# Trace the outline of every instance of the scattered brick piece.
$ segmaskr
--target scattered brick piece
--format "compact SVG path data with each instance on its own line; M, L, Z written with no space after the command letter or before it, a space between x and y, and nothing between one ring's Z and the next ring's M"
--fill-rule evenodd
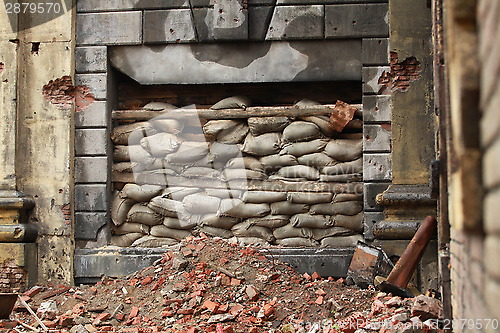
M317 280L321 279L321 276L316 272L315 272L311 275L311 279L313 280Z
M248 285L245 290L246 293L249 299L252 301L256 300L258 297L258 292L254 286L250 285Z
M153 281L153 277L149 276L148 276L141 281L141 285L144 286L152 282Z
M322 305L324 301L324 297L322 296L318 296L318 297L315 301L314 303L320 305Z
M218 310L219 306L219 303L208 300L206 300L203 304L202 306L205 308L209 309L212 313L214 313Z
M132 307L131 311L128 318L129 319L135 318L138 314L140 309L137 307Z
M315 294L321 296L325 296L326 294L326 293L323 289L319 289L315 291Z

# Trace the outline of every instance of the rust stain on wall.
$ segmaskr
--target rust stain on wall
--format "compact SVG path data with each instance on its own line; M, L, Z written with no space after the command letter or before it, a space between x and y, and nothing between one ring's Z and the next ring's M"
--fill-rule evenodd
M3 62L0 62L0 75L3 71L5 66Z
M49 102L63 109L69 109L75 102L76 108L76 112L82 111L92 104L95 100L94 96L90 93L90 88L85 86L74 86L70 76L64 76L54 80L50 80L43 88L42 94Z
M59 206L59 207L63 215L66 225L70 225L71 223L71 205L68 203L64 204Z
M378 81L384 87L393 91L397 91L406 92L410 87L410 83L421 78L421 69L420 62L414 57L407 58L401 62L399 62L399 58L397 52L390 52L390 72L383 72Z

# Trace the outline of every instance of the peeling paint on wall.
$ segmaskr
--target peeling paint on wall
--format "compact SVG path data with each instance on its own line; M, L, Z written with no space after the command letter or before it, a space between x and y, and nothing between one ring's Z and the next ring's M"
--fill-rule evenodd
M43 88L42 94L49 102L63 109L69 109L75 102L76 108L76 112L82 111L95 101L94 97L91 93L89 87L83 86L74 86L70 76L64 76L54 80L50 80Z
M390 72L383 72L378 81L379 84L393 91L397 91L406 92L410 87L410 82L412 82L420 79L422 70L419 61L414 57L409 57L399 63L399 58L397 52L390 52Z
M3 71L5 66L3 62L0 62L0 75Z

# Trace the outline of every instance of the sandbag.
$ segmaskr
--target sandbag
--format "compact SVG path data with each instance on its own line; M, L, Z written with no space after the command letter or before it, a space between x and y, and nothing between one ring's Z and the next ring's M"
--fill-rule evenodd
M206 235L214 237L218 237L226 239L233 237L233 233L229 230L208 226L204 226L199 229L200 232L205 234Z
M112 226L112 230L114 235L123 235L129 233L137 233L148 234L149 232L150 227L146 225L138 223L133 223L125 222L125 223L119 226Z
M311 229L307 228L299 228L295 227L294 228L292 224L287 224L287 225L277 228L273 230L273 234L276 239L281 239L297 237L310 238L312 238L312 233Z
M357 159L361 157L362 155L363 144L362 140L333 139L329 141L325 148L325 153L331 157L337 160L342 161L352 161Z
M294 203L313 204L323 203L331 201L333 197L333 193L329 192L287 192L287 200Z
M271 203L286 200L287 192L263 191L248 191L243 194L242 200L247 203Z
M171 217L177 217L177 213L184 209L182 202L169 199L161 195L156 197L155 197L149 202L147 206L154 211L161 215Z
M186 230L192 229L198 225L197 221L185 220L187 221L182 221L177 218L169 217L165 217L163 220L162 224L169 228L175 229Z
M363 170L363 162L362 158L358 158L358 159L353 161L347 162L339 163L333 166L327 166L323 168L321 172L324 174L329 175L333 175L352 174L361 173Z
M180 164L182 165L191 163L196 161L204 157L208 154L209 150L208 143L204 142L200 142L184 141L180 146L176 152L167 155L166 159L167 163L172 164Z
M147 167L154 163L155 159L151 154L139 145L131 145L133 146L128 146L129 156L130 161L133 162L138 163L144 166L145 169Z
M171 104L170 104L163 102L159 102L153 101L146 104L146 105L142 107L143 110L158 111L165 110L169 110L176 109L177 107Z
M355 234L355 232L349 229L341 227L329 227L331 228L316 229L312 229L313 238L318 241L326 237L334 237L347 236Z
M282 155L274 154L276 155L271 155L262 157L260 160L266 172L269 171L275 170L285 166L293 166L298 164L297 158L295 156L289 155Z
M157 225L152 227L151 228L150 233L152 236L159 237L166 237L175 239L180 241L181 240L190 236L192 236L191 232L190 232L186 230L182 230L169 228L164 225Z
M219 210L218 215L230 216L240 218L260 217L269 214L270 208L268 204L264 204L246 203L238 199L222 199Z
M283 226L289 223L290 219L291 218L287 215L273 215L271 214L263 217L251 218L246 219L246 223L247 222L252 225L264 227L272 229L278 228Z
M145 236L138 239L132 243L131 247L139 247L154 248L159 247L170 246L175 245L179 243L179 241L171 238L161 237L149 236Z
M201 214L216 213L219 209L220 204L222 199L215 197L210 196L200 193L196 193L187 196L183 199L182 203L184 207L188 212L197 214Z
M264 167L263 165L257 158L249 156L246 156L242 157L237 157L232 159L227 162L226 167L226 168L243 169L255 170L256 171L264 172Z
M263 239L255 237L237 237L236 240L240 245L245 246L251 245L254 246L266 246L270 243Z
M355 174L347 174L331 175L327 175L321 174L319 180L321 182L337 182L342 183L355 182L359 182L363 180L363 176L360 172Z
M187 195L193 194L199 192L200 190L199 188L191 187L170 186L166 188L161 192L162 196L166 198L171 199L178 201L182 201Z
M269 242L273 242L275 238L274 238L273 234L269 228L258 226L253 225L247 221L240 223L233 226L231 230L234 236L239 237L255 237L263 239Z
M363 224L364 218L364 214L365 213L361 212L353 216L347 215L336 215L332 217L332 218L334 222L334 226L347 228L351 230L362 233L364 228Z
M302 142L289 143L284 145L279 154L282 155L287 155L287 154L295 156L301 156L315 153L322 152L326 145L327 145L328 141L323 139L318 139L310 141Z
M284 128L290 124L290 119L287 117L249 117L248 120L248 124L250 131L251 135L257 136L265 133L274 132L281 132Z
M127 222L134 223L139 223L151 226L161 224L163 220L163 216L157 213L144 204L142 203L137 203L130 209L127 215Z
M140 145L152 155L156 157L164 158L167 154L172 153L178 150L182 142L180 138L173 134L169 133L157 133L157 134L150 136L145 137L140 140Z
M319 128L316 124L310 122L300 121L293 122L284 129L282 138L284 142L291 142L306 141L321 138L322 134Z
M227 120L224 119L220 120L211 120L206 123L203 127L203 132L208 135L212 136L219 142L224 143L235 144L240 143L244 139L248 132L248 126L244 123L240 121L234 120Z
M113 161L116 162L129 162L130 160L129 150L129 146L123 145L117 145L114 147L113 154Z
M306 212L309 210L309 206L304 204L298 204L287 201L280 201L282 202L278 202L272 203L270 204L271 212L274 215L293 215Z
M251 101L248 97L239 95L238 96L234 96L225 98L221 100L209 108L214 110L225 109L229 109L236 108L247 109L245 108L251 106Z
M345 215L355 215L362 211L363 206L362 202L358 201L345 201L347 202L329 203L324 203L312 205L310 209L310 213L313 214L338 215L336 214Z
M258 156L263 156L275 154L280 151L281 143L281 135L278 133L268 133L257 136L253 136L252 134L247 135L243 147L242 151L248 154Z
M333 165L337 164L338 162L327 155L323 153L311 153L313 154L308 154L300 156L297 159L299 164L300 164L317 168L321 169L322 168L326 166Z
M143 237L143 233L126 233L128 234L112 236L110 241L110 245L115 246L123 247L127 247L131 246L134 242L135 241L140 238Z
M306 98L304 98L295 103L294 106L298 108L305 108L317 106L321 106L322 104L316 101Z
M298 214L291 217L290 221L292 225L297 228L301 228L322 229L332 227L334 223L331 216L321 215Z
M210 148L210 159L215 163L219 162L224 164L231 159L240 156L241 158L241 151L239 145L233 144L227 144L218 142L214 142Z
M276 240L276 244L287 247L318 247L320 244L314 240L306 238L298 237L291 237L293 238L288 238Z
M241 221L237 218L232 217L228 216L219 216L215 214L207 214L202 217L200 222L202 226L203 225L229 230L235 225Z
M140 164L133 162L120 162L118 163L114 163L112 166L112 171L115 172L123 173L140 172L145 168Z
M240 190L227 189L209 188L205 188L205 191L207 195L217 197L222 199L227 198L240 198L243 192Z
M117 226L121 225L126 222L128 213L131 208L135 203L135 201L129 198L124 198L117 194L116 194L113 199L110 210L111 219L113 223Z
M294 178L284 177L277 174L269 176L268 180L274 180L288 182L297 182L295 183L301 182L305 182L309 180L305 178Z
M157 195L163 190L163 186L151 185L139 185L130 183L125 185L120 193L121 196L125 198L129 198L137 202L147 202Z
M363 200L363 196L362 194L352 193L337 193L334 197L333 202L355 201L361 201Z
M252 179L263 180L267 178L266 174L262 172L254 170L244 169L225 169L223 173L222 174L225 180L229 180L227 181L238 179Z
M324 135L329 137L336 133L336 132L330 125L329 117L327 116L301 116L303 117L299 117L299 119L310 122L316 124Z
M177 135L181 133L183 129L184 125L183 124L180 120L171 118L168 118L168 115L163 116L162 114L162 116L154 118L155 119L150 120L154 128L161 132L171 133L172 134Z
M153 127L151 123L147 122L137 122L129 124L114 127L112 132L110 136L114 144L119 145L136 145L145 137L154 135L157 131Z
M282 177L289 178L305 178L309 180L318 180L320 175L318 170L314 168L308 166L300 165L296 165L294 166L289 166L283 167L278 171L278 175Z
M207 134L195 132L187 132L185 127L184 130L179 136L185 141L200 142L208 142L213 141L216 139L212 136Z
M247 135L249 130L247 125L244 123L240 123L240 124L230 131L223 131L219 133L216 139L219 142L229 144L238 144L242 142L244 140Z
M162 158L155 158L154 162L150 165L151 166L146 167L146 171L169 169L174 171L178 174L183 172L184 168L184 166L169 164Z
M184 177L189 178L215 178L219 177L220 173L219 171L212 168L204 167L189 167L183 171L181 175Z
M353 236L331 237L327 237L321 240L321 247L329 247L333 248L342 247L356 247L359 240L360 241L364 241L364 239L362 235L351 235Z

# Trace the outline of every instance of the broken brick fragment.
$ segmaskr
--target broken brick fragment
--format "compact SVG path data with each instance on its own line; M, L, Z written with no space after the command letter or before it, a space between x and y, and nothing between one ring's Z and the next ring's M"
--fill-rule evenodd
M219 303L208 300L205 300L202 306L205 308L209 309L212 313L214 313L218 310L219 306Z
M322 296L318 296L314 303L320 305L322 305L324 301L324 297Z
M131 311L128 318L129 319L135 318L138 314L140 309L137 307L132 307Z
M253 286L252 285L248 285L245 289L245 291L249 299L252 301L256 300L258 297L258 293L257 289Z

